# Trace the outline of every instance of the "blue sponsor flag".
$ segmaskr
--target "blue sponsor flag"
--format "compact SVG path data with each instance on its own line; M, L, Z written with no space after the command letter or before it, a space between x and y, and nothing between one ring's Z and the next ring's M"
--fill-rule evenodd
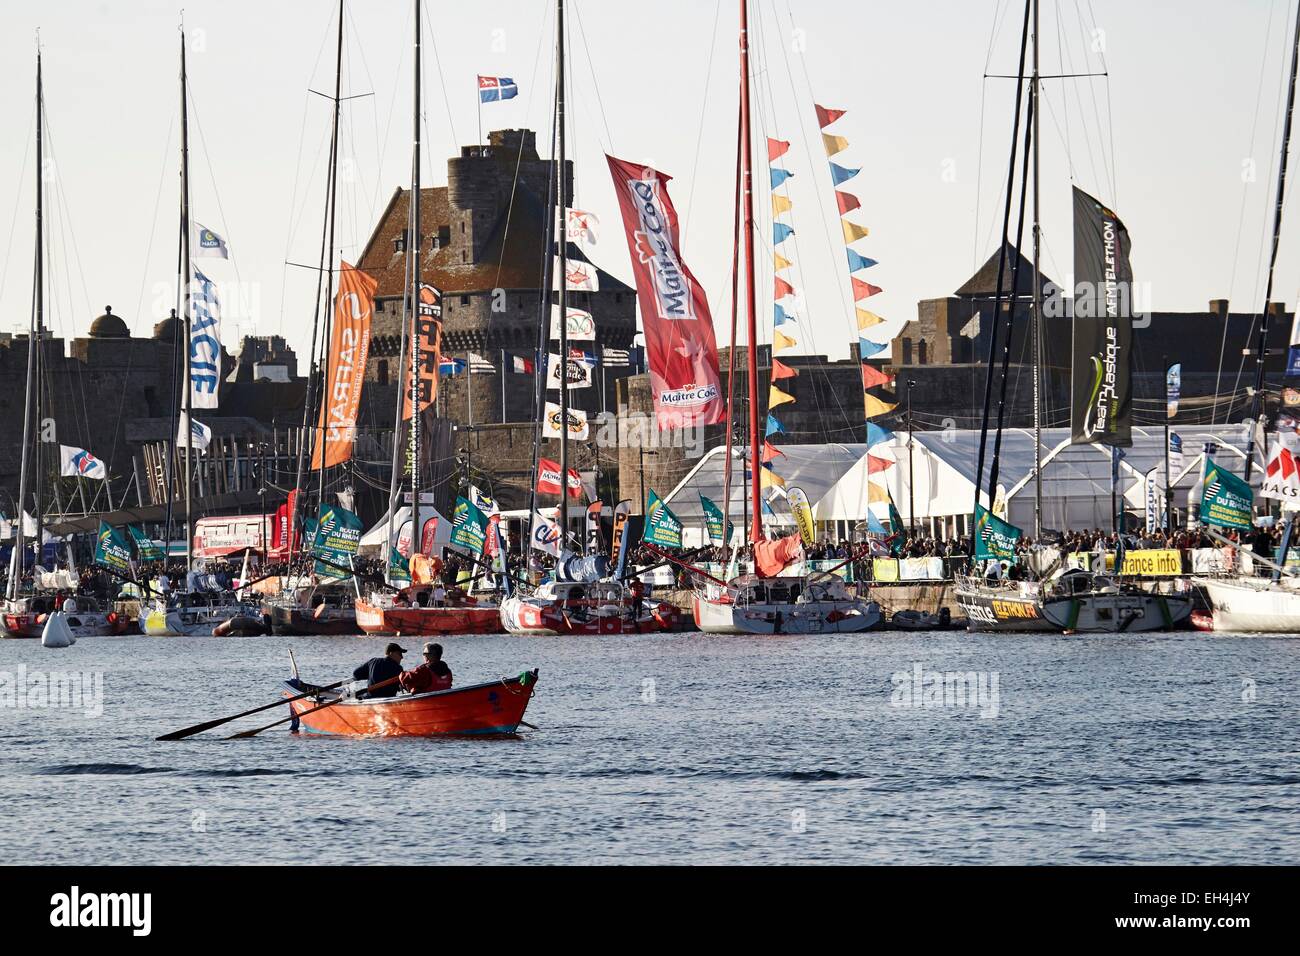
M518 95L518 86L512 78L506 77L491 77L478 75L478 89L481 103L493 102L511 99Z

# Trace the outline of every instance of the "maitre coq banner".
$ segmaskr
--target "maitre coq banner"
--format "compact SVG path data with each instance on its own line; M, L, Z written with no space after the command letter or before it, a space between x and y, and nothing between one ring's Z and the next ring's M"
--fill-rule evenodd
M335 302L335 314L328 360L326 388L321 397L320 426L322 437L313 450L312 469L322 468L322 454L325 467L340 464L350 458L355 438L355 427L367 362L373 301L377 286L377 281L345 262L341 262L339 289Z
M671 178L652 168L607 157L620 205L637 287L658 428L663 430L721 423L725 414L714 331L705 293L681 257L678 221L667 187Z

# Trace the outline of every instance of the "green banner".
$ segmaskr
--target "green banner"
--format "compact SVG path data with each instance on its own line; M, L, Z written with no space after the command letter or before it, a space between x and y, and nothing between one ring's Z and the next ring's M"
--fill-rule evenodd
M976 560L1006 560L1014 563L1016 559L1015 547L1022 535L1022 530L999 519L981 505L976 508Z
M902 551L903 541L905 537L905 526L892 498L892 494L889 494L888 508L889 512L889 527L891 539L890 546L891 554L895 557L899 557Z
M146 535L143 529L128 525L127 529L136 548L138 559L142 561L156 561L163 560L164 555L162 549Z
M1207 457L1205 467L1200 514L1200 522L1230 529L1250 530L1252 526L1253 493L1246 482Z
M345 569L350 567L349 558L357 552L364 528L361 520L357 515L341 507L322 505L319 510L318 517L312 539L312 552L318 559L315 570L317 574L334 577L347 576Z
M126 537L118 530L101 520L99 527L94 558L95 563L123 574L130 574L131 550Z
M389 582L410 582L411 578L407 561L396 548L390 548L388 575Z
M730 521L726 521L722 511L714 502L701 494L700 499L702 508L706 518L707 529L711 544L725 546L731 539L734 527ZM726 530L725 535L723 531L725 521Z
M450 539L451 545L461 547L475 555L482 554L486 543L488 518L481 509L467 498L458 496L453 516L453 528Z
M672 547L681 547L683 525L651 488L648 495L645 526L642 540L661 546Z

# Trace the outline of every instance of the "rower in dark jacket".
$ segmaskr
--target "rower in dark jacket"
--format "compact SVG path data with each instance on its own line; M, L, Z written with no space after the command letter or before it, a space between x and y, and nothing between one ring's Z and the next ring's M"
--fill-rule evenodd
M405 650L395 643L389 643L385 650L385 656L372 658L354 670L353 675L354 680L366 679L368 688L397 677L403 673L402 660ZM360 697L385 698L395 696L400 689L398 681L394 680L391 684L378 688L372 692L368 690L356 695Z

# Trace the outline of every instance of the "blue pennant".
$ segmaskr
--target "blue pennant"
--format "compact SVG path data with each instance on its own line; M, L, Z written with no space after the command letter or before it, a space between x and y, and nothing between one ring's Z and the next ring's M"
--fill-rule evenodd
M769 413L767 417L765 436L769 436L780 433L785 433L785 429L777 419Z
M774 244L779 244L794 234L794 229L785 223L777 222L773 222L773 237Z
M794 321L794 317L788 314L780 304L774 304L774 325L779 326L789 322Z
M868 525L867 529L869 533L885 534L886 530L884 526L874 513L868 511L867 515Z
M869 358L879 353L889 347L889 343L878 343L861 336L859 343L859 351L860 357L864 359Z
M771 188L776 189L789 178L793 177L792 173L784 169L773 167L770 170Z
M877 264L877 261L863 256L851 249L846 249L850 273L871 267Z
M847 169L831 161L830 166L833 183L837 186L856 176L860 171L860 169Z
M881 442L892 440L894 436L893 432L878 425L873 422L867 422L867 442L868 446L873 446Z

